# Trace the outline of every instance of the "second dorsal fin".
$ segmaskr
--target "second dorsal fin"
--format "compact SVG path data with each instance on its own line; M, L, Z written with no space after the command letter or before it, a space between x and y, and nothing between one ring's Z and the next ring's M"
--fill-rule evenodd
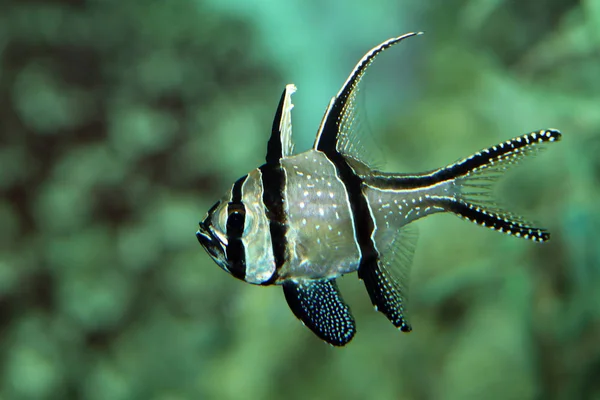
M389 39L375 47L365 54L355 67L338 93L331 101L321 123L314 146L314 150L319 150L330 156L334 153L340 153L344 155L372 165L372 160L365 160L359 137L361 119L359 115L359 108L356 101L359 90L359 85L368 68L379 54L406 38L422 34L419 32L412 32L401 36Z

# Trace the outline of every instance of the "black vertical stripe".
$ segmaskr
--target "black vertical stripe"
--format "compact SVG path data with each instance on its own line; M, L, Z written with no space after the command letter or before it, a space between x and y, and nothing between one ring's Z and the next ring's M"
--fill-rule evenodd
M355 234L361 253L361 258L358 273L362 280L361 269L375 267L378 259L378 254L371 236L374 230L374 222L370 212L367 200L362 190L362 179L353 171L344 158L338 151L331 154L326 154L331 161L336 166L340 179L343 183L347 192L353 218Z
M234 276L240 279L244 280L246 271L246 266L245 247L242 240L242 235L244 230L246 209L242 201L242 186L247 178L247 174L236 181L233 186L230 202L228 204L228 216L226 224L226 232L228 241L227 250L227 260L229 272Z
M284 202L285 174L283 168L279 162L275 165L265 164L259 168L262 174L263 194L263 202L269 223L273 252L276 268L274 273L270 279L262 283L264 285L269 285L274 283L278 277L278 272L286 261L287 245L287 240L286 235L288 227L287 220L284 209Z
M278 277L278 272L286 260L287 242L286 236L287 230L287 219L284 210L284 202L285 174L281 164L281 160L284 156L281 127L281 121L283 116L287 87L282 93L273 122L271 136L267 145L266 164L260 167L263 190L263 203L267 219L268 219L272 245L272 249L275 263L275 270L271 278L261 284L266 285L274 284Z
M340 91L325 118L315 149L323 152L333 162L344 185L348 195L353 217L355 233L361 252L361 257L358 274L361 278L361 269L376 267L378 254L371 236L374 230L374 223L370 213L367 201L362 191L362 180L352 169L337 149L339 138L340 124L347 110L348 101L360 82L362 77L377 55L405 38L416 35L418 33L410 33L399 37L390 39L369 51L357 64Z
M362 180L352 169L346 161L342 154L338 152L337 147L340 120L347 100L358 79L370 60L366 60L360 67L356 69L357 73L349 79L348 83L334 103L326 119L320 139L315 149L323 152L335 166L339 176L345 187L348 196L353 218L355 234L361 253L361 258L358 273L361 278L361 269L376 266L378 255L371 236L375 226L369 210L367 200L362 191Z

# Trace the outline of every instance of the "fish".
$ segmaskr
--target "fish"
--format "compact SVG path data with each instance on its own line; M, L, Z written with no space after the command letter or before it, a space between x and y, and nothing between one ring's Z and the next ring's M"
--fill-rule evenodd
M224 195L208 210L196 233L198 241L217 265L234 277L251 284L263 286L280 285L292 313L319 338L333 346L344 346L352 340L356 332L355 320L337 285L338 277L355 272L363 283L374 307L402 332L410 332L412 327L407 318L409 269L416 244L414 222L427 216L446 212L498 232L536 242L546 242L551 237L548 231L501 207L492 196L494 186L505 172L549 144L561 140L561 132L555 129L544 129L525 134L487 148L439 169L417 174L388 173L378 170L361 144L360 111L357 101L361 80L376 57L386 50L410 37L418 36L423 32L412 32L387 40L368 51L356 65L337 94L330 100L318 129L313 148L295 155L292 137L292 96L297 87L287 84L280 98L267 144L265 163L238 179Z

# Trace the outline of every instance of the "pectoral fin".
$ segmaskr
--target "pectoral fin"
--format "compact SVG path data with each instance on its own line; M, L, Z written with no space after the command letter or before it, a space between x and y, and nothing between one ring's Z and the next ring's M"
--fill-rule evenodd
M351 340L356 332L355 323L349 307L343 300L334 279L330 280L294 282L289 280L282 285L287 302L294 314L321 339L335 346L343 346Z

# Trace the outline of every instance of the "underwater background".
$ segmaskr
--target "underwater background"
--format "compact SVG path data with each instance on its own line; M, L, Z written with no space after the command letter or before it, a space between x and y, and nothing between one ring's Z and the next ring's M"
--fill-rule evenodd
M376 0L368 2L169 0L156 1L5 0L0 5L0 399L182 400L186 399L600 399L600 1L451 0L442 2ZM334 348L321 341L292 315L279 287L258 287L236 280L217 267L194 238L198 222L234 180L262 163L273 117L284 85L295 82L293 125L297 151L310 148L325 108L363 53L389 37L421 29L426 35L409 39L378 57L364 81L363 92L369 130L382 152L386 171L418 172L437 168L504 140L542 128L560 128L564 140L511 171L499 187L498 198L551 232L552 240L540 245L493 232L445 214L418 221L420 235L410 279L412 334L400 333L373 307L355 273L337 281L356 318L358 334L346 348Z

